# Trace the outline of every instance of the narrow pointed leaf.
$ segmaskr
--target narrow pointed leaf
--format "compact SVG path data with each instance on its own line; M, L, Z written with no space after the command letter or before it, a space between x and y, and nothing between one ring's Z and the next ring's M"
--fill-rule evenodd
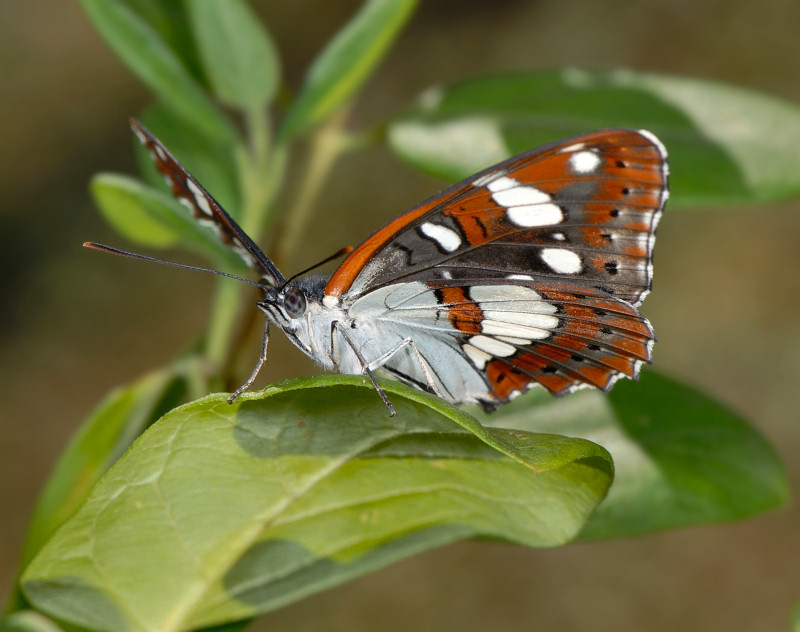
M319 55L311 67L300 92L290 110L280 132L284 138L304 132L322 121L343 106L364 84L412 15L418 0L366 0L362 8Z
M210 136L222 139L234 139L236 134L232 126L222 113L195 81L172 50L168 47L157 32L133 10L120 0L81 0L81 5L102 37L132 72L166 103L194 126Z
M671 206L771 200L800 195L800 107L761 93L712 81L628 71L567 70L487 77L431 90L422 97L419 108L394 122L390 129L390 145L399 156L425 171L448 180L459 180L507 157L552 141L601 128L626 127L649 129L665 143L670 157Z
M609 450L615 462L615 482L607 498L589 520L581 537L587 539L629 536L695 524L739 519L781 506L788 498L788 485L784 470L774 450L762 436L740 416L695 390L647 370L639 382L621 381L608 396L592 391L581 391L559 402L545 395L521 397L483 421L494 426L519 428L531 432L558 432L595 441Z
M23 576L23 591L38 608L70 621L101 630L185 630L248 618L417 552L463 537L482 535L534 546L554 546L572 539L609 488L613 467L606 451L585 440L481 427L473 418L435 398L389 381L383 384L398 413L393 419L366 380L351 375L290 381L244 397L231 406L218 394L173 410L149 430L101 482L81 510L48 543Z
M206 0L189 0L186 5L202 61L215 94L225 104L247 110L254 110L265 107L275 95L279 78L278 55L272 40L247 3L242 0L227 0L223 2L210 2Z
M194 79L203 85L206 80L199 60L195 43L182 1L172 0L123 0L124 4L134 11L155 30L163 41L174 53Z

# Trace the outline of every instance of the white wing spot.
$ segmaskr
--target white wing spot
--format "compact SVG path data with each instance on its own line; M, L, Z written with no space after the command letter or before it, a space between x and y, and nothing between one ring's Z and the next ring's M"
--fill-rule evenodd
M463 350L476 367L481 370L485 369L486 364L492 357L491 355L477 348L470 344L464 344L462 347Z
M469 339L470 344L479 350L483 351L491 356L498 357L507 357L513 355L516 351L515 347L509 344L481 335L476 335Z
M490 326L508 325L516 327L548 330L557 328L559 323L558 318L551 315L558 310L555 306L545 301L539 301L532 304L528 303L523 306L518 306L521 311L512 311L504 306L504 311L498 310L484 309L484 320L482 325L488 322ZM488 333L497 333L503 335L520 335L507 331L493 331ZM509 307L515 307L512 303Z
M536 291L524 286L500 285L480 285L470 288L470 297L479 304L496 302L505 304L503 308L509 311L535 311L539 313L552 313L557 309L545 301ZM545 304L548 308L543 312L536 306ZM490 309L490 307L482 306L482 309Z
M508 336L498 336L497 338L500 340L516 346L527 346L533 343L532 341L527 339L519 338Z
M566 147L561 149L560 153L569 153L579 151L585 147L585 143L575 143L577 144L570 145Z
M160 145L156 144L154 146L155 152L158 158L162 161L167 161L167 156L165 152Z
M504 357L499 351L503 350L507 355L511 355L507 344L528 345L533 341L547 338L559 325L559 319L552 314L557 312L556 306L542 299L538 292L523 286L495 285L493 286L474 286L470 291L471 298L477 302L483 312L484 319L481 323L481 331L487 336L475 336L469 341L475 346L495 356ZM495 348L489 348L483 339L494 340ZM492 335L500 340L485 338Z
M544 248L541 253L542 260L555 272L561 274L576 274L580 272L582 268L582 262L580 256L573 252L562 248Z
M451 252L457 249L461 244L461 237L453 230L446 227L428 222L419 226L422 234L438 243L444 251Z
M580 175L592 173L602 164L602 160L595 151L590 150L575 152L568 160L569 165L573 173Z
M506 276L507 281L508 280L534 281L532 275L522 274L511 274Z
M565 237L564 233L558 232L551 234L552 239L556 240L557 241L565 241L566 237Z
M528 186L515 186L515 187L492 192L492 196L496 203L505 207L512 207L545 203L551 200L550 195L534 187Z
M503 339L512 338L519 344L529 344L534 340L539 340L549 337L550 333L547 329L509 322L507 322L506 314L499 313L495 313L495 318L500 317L504 320L484 319L481 324L481 331L488 335L502 337ZM544 325L554 328L558 326L558 319L552 316L536 315L532 315L524 314L530 322L540 322Z
M533 206L518 206L507 209L507 215L510 221L517 226L526 227L543 226L557 224L562 222L564 218L562 210L557 206L553 204L541 204Z
M550 203L552 197L548 194L532 186L521 186L513 179L503 177L489 184L487 188L492 192L492 197L497 204L507 208L507 215L510 221L517 226L528 227L550 225L560 223L564 218L562 210L556 205Z
M514 179L506 176L502 176L486 184L488 190L493 193L517 187L520 184ZM480 180L476 180L474 183L477 187L479 184Z
M213 213L207 199L201 189L191 180L187 178L186 183L196 202L201 211L207 215L213 217Z

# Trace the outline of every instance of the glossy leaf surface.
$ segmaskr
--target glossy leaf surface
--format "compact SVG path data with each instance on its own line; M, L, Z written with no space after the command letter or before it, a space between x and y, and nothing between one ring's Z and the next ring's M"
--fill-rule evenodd
M75 623L104 630L184 630L250 617L425 549L468 536L482 535L534 546L555 546L575 536L610 485L613 467L605 450L587 441L482 427L471 417L437 399L393 383L383 383L399 414L393 419L370 386L357 377L331 376L287 382L227 405L224 396L210 396L174 410L152 427L96 488L86 504L50 541L23 576L23 590L38 608Z

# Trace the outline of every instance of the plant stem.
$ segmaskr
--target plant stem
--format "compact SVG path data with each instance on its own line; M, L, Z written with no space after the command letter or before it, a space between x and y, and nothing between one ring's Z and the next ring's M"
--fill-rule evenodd
M270 131L267 117L262 108L245 112L247 140L237 147L236 154L239 167L242 204L236 217L245 232L257 239L263 229L271 219L272 201L282 178L284 159L283 150L270 152ZM236 319L244 286L229 279L219 279L206 341L205 354L215 371L224 371L231 353L231 341L235 332Z
M310 144L310 156L301 179L299 191L294 203L286 216L285 229L276 243L276 260L284 263L297 246L311 217L315 202L335 162L348 146L342 129L346 115L345 108L321 126L313 133Z
M205 355L215 373L225 366L229 355L230 340L234 331L238 309L244 285L232 279L220 278L217 282L216 289L206 341Z
M240 153L240 162L241 184L243 204L239 218L240 223L245 232L257 239L259 235L257 231L259 227L263 222L263 217L268 214L270 192L265 184L268 180L267 176L270 159L270 132L266 117L263 111L259 109L246 112L245 119L248 135L247 144Z

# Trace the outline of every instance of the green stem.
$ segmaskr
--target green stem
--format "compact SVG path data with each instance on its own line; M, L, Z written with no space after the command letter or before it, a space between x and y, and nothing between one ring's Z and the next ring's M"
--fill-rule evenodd
M282 178L285 151L271 151L269 123L263 109L245 112L248 140L235 148L239 167L242 204L236 217L244 231L258 240L261 231L271 220L272 201ZM231 353L231 342L233 338L239 306L244 289L243 285L229 279L219 279L217 287L206 342L205 354L214 371L224 371Z
M246 112L245 118L248 134L247 148L243 147L240 153L240 171L242 178L241 187L243 194L243 206L238 220L245 232L257 239L259 236L258 229L263 223L264 216L268 213L270 192L265 185L270 159L270 132L266 117L263 111L259 109Z
M287 216L283 233L277 241L275 260L283 263L288 260L289 253L294 251L310 220L315 202L335 162L348 147L345 135L342 130L347 110L342 110L339 114L333 117L315 131L311 138L310 155L300 182L299 192Z
M206 341L205 355L215 373L225 366L230 353L230 341L234 332L238 310L242 293L245 288L244 284L231 279L220 278L217 283L216 289Z

